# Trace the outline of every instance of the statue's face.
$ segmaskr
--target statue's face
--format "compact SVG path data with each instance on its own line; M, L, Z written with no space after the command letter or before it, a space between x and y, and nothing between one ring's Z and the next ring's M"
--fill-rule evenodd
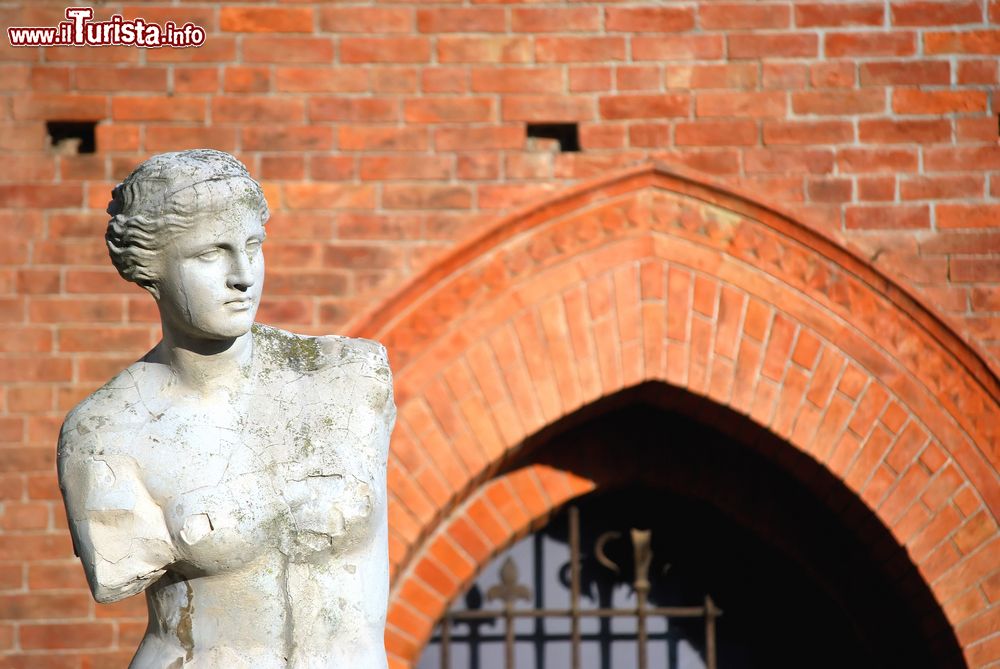
M202 214L190 228L177 234L161 251L158 262L157 298L164 324L193 338L218 340L238 337L248 332L252 325L259 305L264 277L264 261L261 246L265 235L258 211L240 203L234 203L222 211Z

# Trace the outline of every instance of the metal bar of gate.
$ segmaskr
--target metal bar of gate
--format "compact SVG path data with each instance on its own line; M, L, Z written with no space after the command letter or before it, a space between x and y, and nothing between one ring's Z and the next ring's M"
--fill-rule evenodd
M451 630L451 616L447 614L443 617L442 626L440 647L441 657L440 669L450 669L450 652Z
M649 530L631 530L636 568L634 586L637 596L637 606L633 608L616 608L584 609L580 608L581 582L579 513L577 507L570 507L569 512L571 601L569 609L514 609L514 603L517 598L530 598L530 591L517 583L516 564L509 560L501 572L502 585L494 586L498 594L489 593L490 598L503 598L505 605L501 610L472 610L449 612L443 617L440 640L441 648L441 669L450 669L452 624L456 621L492 620L503 618L505 622L505 669L515 669L516 619L524 618L569 617L571 622L571 669L580 669L582 648L581 619L585 617L611 618L629 616L637 619L638 669L646 669L648 664L648 635L646 623L649 616L662 616L670 618L705 617L706 669L717 669L716 634L716 620L722 613L707 594L702 607L648 607L648 595L651 585L648 575L652 557Z
M580 566L579 562L580 556L579 514L576 506L570 508L569 515L570 527L571 573L571 603L570 607L571 619L571 669L580 669L580 655L581 649L579 605L580 593Z

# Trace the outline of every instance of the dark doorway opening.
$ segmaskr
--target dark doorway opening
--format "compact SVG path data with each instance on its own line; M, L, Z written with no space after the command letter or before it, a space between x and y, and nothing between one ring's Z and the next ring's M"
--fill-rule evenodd
M505 470L541 462L597 480L600 491L572 503L580 508L584 585L595 606L622 605L627 600L607 598L631 580L627 541L609 544L608 555L623 568L617 575L598 565L593 547L600 534L637 528L653 530L650 604L661 607L698 605L707 594L724 613L717 622L718 666L723 669L800 667L825 668L965 667L954 633L905 551L864 504L818 463L736 413L658 384L648 384L596 404L530 440ZM650 668L690 669L705 666L705 630L702 620L670 620L649 638L663 648L651 656ZM565 642L561 629L527 619L518 623L518 669L571 666L544 646ZM611 646L627 642L628 630L610 624L594 632L582 669L636 666ZM450 666L491 669L505 666L501 643L490 641L488 628L479 628L479 648L454 657ZM540 551L535 544L569 545L565 509L513 549L513 555ZM537 594L555 592L565 575L544 573L538 560L521 570L536 599L522 606L545 608L554 605ZM503 554L482 572L456 608L490 607L482 598L508 553ZM436 636L419 667L441 666L433 663Z

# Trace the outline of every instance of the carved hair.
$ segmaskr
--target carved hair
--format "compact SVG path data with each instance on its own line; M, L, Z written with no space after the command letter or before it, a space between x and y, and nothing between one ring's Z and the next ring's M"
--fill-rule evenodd
M156 155L143 162L114 189L106 212L111 216L105 237L113 264L124 279L147 287L157 282L155 257L172 236L193 226L201 216L221 211L234 204L241 203L259 212L262 224L267 222L269 211L260 185L251 178L245 166L233 156L217 150L199 149Z

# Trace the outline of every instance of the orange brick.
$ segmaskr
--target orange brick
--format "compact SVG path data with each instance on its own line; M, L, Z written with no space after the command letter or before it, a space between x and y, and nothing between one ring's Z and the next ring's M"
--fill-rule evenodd
M265 32L290 33L313 32L313 12L312 8L224 7L220 11L220 29L225 32Z

